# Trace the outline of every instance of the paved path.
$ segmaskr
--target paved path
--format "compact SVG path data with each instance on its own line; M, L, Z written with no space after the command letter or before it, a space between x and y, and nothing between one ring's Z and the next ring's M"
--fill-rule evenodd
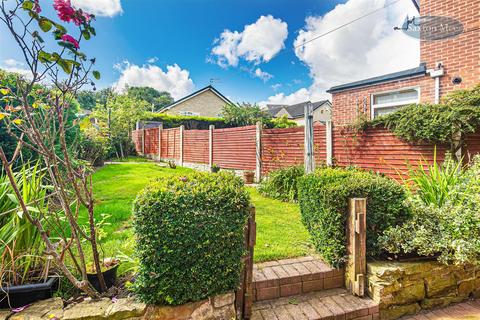
M446 308L434 310L427 313L423 313L418 315L404 318L410 320L473 320L480 319L480 300L473 300L471 301L465 302L447 307Z

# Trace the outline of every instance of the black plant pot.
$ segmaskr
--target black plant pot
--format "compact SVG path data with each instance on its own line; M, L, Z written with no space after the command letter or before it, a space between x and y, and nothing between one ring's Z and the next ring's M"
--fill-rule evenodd
M103 272L102 272L105 282L107 289L108 289L113 286L116 282L117 276L117 270L119 266L118 264L113 267ZM98 292L103 292L100 287L100 283L97 274L87 274L87 279Z
M35 302L41 300L48 299L52 297L54 292L58 289L58 277L51 277L44 283L30 284L0 288L0 309L19 308Z

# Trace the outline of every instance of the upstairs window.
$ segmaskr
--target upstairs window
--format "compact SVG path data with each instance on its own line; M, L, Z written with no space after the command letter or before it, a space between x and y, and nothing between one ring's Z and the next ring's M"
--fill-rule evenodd
M402 90L373 94L371 99L372 103L372 118L377 118L377 117L391 113L406 105L419 103L419 88L411 88L409 89L402 89Z
M199 113L188 111L180 111L180 113L179 111L180 115L185 116L199 116Z

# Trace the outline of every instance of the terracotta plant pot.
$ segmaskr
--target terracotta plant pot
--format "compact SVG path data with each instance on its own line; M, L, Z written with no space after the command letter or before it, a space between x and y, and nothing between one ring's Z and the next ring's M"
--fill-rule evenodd
M254 183L255 173L251 171L245 171L244 174L244 180L245 184L252 184Z

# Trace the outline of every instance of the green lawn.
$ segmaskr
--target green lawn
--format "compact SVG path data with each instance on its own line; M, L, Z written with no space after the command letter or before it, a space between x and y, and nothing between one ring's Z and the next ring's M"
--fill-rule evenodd
M131 214L132 204L137 194L150 180L169 175L179 175L191 172L191 169L178 167L174 169L163 167L150 163L133 164L129 163L107 165L96 172L93 177L94 191L96 202L95 212L97 221L101 221L103 216L107 216L101 229L101 247L104 257L114 256L126 260L132 259L132 263L123 263L120 272L125 271L133 266L134 237L131 227ZM298 205L285 203L263 197L253 188L248 188L253 203L256 207L257 235L257 244L255 248L255 261L263 261L304 255L309 251L308 238L307 232L301 223ZM86 222L86 211L80 212L81 222Z

